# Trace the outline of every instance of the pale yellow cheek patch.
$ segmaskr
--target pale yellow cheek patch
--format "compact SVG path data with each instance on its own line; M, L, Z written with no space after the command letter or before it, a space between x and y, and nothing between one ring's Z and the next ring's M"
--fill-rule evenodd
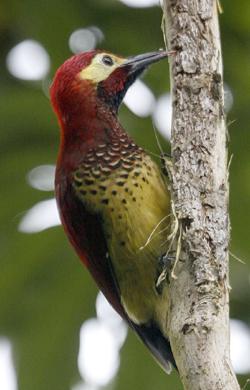
M123 64L126 60L125 58L121 58L109 53L98 53L93 59L90 65L79 73L79 77L83 79L91 81L96 84L108 78L111 73L117 68ZM111 57L114 63L112 66L105 65L105 64L102 60L103 56L107 56Z

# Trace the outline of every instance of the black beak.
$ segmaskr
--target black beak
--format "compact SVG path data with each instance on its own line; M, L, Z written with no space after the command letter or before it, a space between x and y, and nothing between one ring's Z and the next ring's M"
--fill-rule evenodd
M152 64L157 62L173 54L175 54L178 52L174 51L168 51L159 50L161 51L156 51L142 54L134 56L127 57L127 61L126 61L120 66L123 67L130 67L129 74L132 74L138 72L136 71L143 70Z

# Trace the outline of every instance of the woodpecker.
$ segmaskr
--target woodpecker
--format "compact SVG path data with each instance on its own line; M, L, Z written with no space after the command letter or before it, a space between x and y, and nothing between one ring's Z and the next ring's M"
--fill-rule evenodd
M166 332L168 292L166 280L158 289L156 283L163 267L157 259L169 248L166 239L169 229L170 201L166 183L162 174L156 163L130 137L118 121L118 109L129 87L149 66L176 52L157 51L125 58L106 51L91 51L75 55L66 61L57 71L50 90L52 107L57 116L61 131L61 141L55 177L55 193L63 227L72 246L109 302L146 346L160 365L169 374L171 370L170 362L177 369Z

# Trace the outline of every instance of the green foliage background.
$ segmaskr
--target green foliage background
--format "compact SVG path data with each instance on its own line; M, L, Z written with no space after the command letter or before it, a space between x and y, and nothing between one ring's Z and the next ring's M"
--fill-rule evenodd
M12 47L25 39L35 39L45 47L52 61L51 79L59 66L71 55L68 45L68 38L74 30L95 25L103 31L106 39L97 47L125 55L138 54L164 47L160 26L162 14L161 7L138 9L128 7L116 0L2 0L0 7L0 138L1 180L0 203L1 223L0 248L1 279L0 286L0 334L8 337L13 343L19 390L67 390L80 379L77 367L79 329L84 320L95 315L95 302L97 288L69 245L61 227L52 228L38 234L29 235L18 232L17 227L23 212L41 200L54 197L52 193L38 191L27 185L26 174L34 167L45 164L55 164L59 145L59 128L48 99L43 92L40 83L24 82L13 78L6 69L6 55ZM234 99L234 105L228 116L228 121L234 121L229 127L229 155L234 155L230 169L230 208L232 235L230 251L246 262L245 266L234 259L230 258L231 302L231 317L250 322L249 298L250 242L249 216L250 212L250 145L249 116L250 96L249 92L250 72L250 13L249 0L233 1L221 2L225 10L220 19L224 64L224 80L231 88ZM182 389L178 375L173 372L169 378L160 369L134 335L130 332L121 353L121 366L115 385L115 389ZM156 143L151 120L138 118L124 106L120 110L120 121L139 144L155 153L159 153ZM151 68L144 80L158 97L169 85L168 77L163 84L162 79L167 64L160 63ZM170 152L170 145L162 141L166 151ZM245 383L246 377L240 376L241 387Z

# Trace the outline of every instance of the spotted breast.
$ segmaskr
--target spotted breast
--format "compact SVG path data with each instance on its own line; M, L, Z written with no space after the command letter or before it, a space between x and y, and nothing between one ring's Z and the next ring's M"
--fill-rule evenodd
M130 318L137 324L150 322L153 312L164 333L165 320L162 315L165 298L164 294L157 292L155 286L156 280L160 271L158 264L158 258L167 248L166 238L169 225L169 200L164 179L157 165L140 147L127 136L112 139L109 143L100 144L95 148L89 149L83 158L81 166L74 172L73 184L78 197L88 205L88 209L99 215L106 241L109 255L112 262L115 274L121 294L122 303ZM145 305L141 305L147 295L150 296Z

